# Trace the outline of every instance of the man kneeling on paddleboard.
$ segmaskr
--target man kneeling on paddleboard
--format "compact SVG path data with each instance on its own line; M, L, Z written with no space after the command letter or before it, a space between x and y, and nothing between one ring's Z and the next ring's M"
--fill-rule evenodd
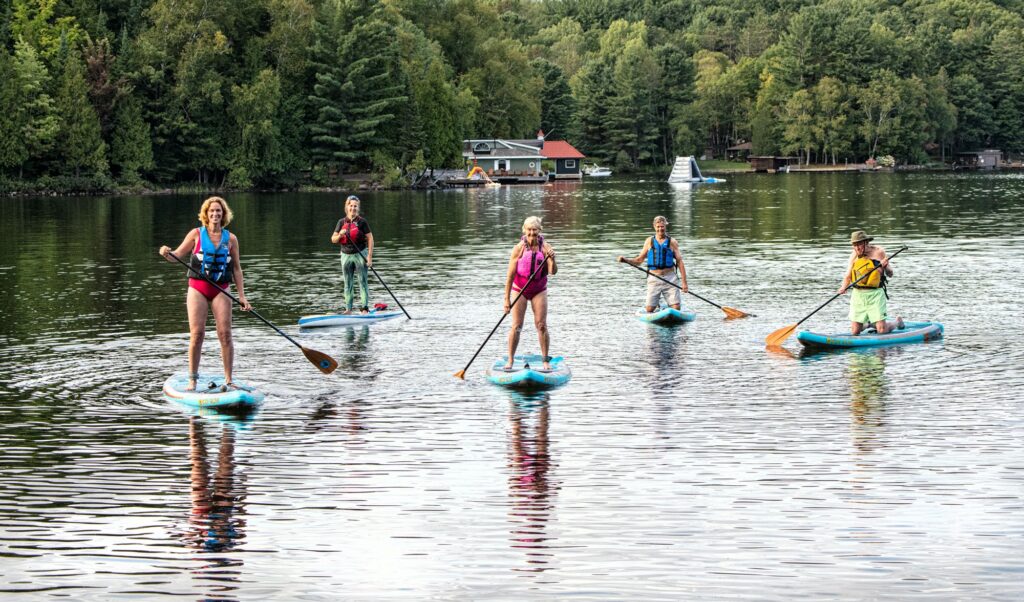
M895 329L902 329L904 325L902 318L897 317L895 322L888 322L886 279L893 276L893 270L889 263L889 259L882 247L869 244L873 239L862 230L858 230L851 233L851 244L853 249L843 282L837 293L844 295L854 281L849 318L851 322L851 334L856 335L860 334L867 324L874 324L877 334L885 334Z
M639 255L631 259L620 255L617 260L637 266L646 258L649 275L647 281L647 296L645 308L648 313L657 311L662 297L671 308L681 310L681 292L688 292L686 272L677 240L667 236L668 220L662 216L656 216L653 221L655 235L647 238ZM653 277L658 275L661 279Z

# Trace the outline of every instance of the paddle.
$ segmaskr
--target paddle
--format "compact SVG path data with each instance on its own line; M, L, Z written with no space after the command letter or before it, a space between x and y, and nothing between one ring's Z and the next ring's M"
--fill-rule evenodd
M331 357L321 352L304 347L258 313L253 308L247 312L255 316L272 328L279 334L284 337L300 349L306 358L325 374L330 374L338 367L338 363ZM179 258L172 252L167 254L178 262L185 266L190 272L197 275L217 288L222 293L228 297L235 303L241 305L241 302L233 295L214 283L210 278L201 272L197 271L190 265Z
M751 314L729 307L724 307L686 289L687 293L722 310L726 314L727 318L741 318L755 315ZM683 291L681 286L664 278L655 274L651 273L649 269L643 268L627 261L623 262L645 273L671 285Z
M837 293L831 298L795 324L780 328L768 335L765 340L767 346L778 346L788 338L794 332L797 327L827 305L843 294ZM851 287L865 278L881 267L881 264L866 273L850 284L847 288ZM908 247L904 246L887 258L890 260L900 253L908 249Z
M542 262L533 270L525 284L518 294L511 303L509 312L503 314L495 326L490 332L464 368L453 375L460 379L464 380L466 371L477 357L504 319L515 305L523 294L526 289L533 280L535 276L545 265L549 256L545 255Z
M373 272L376 277L395 301L403 312L407 317L407 319L411 319L411 317L391 290L372 266L366 266ZM364 260L367 257L363 254Z

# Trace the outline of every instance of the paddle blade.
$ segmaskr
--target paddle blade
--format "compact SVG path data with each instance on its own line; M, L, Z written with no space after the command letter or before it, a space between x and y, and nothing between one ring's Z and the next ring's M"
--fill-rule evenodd
M465 370L461 370L453 375L455 376L455 377L460 379L461 380L465 380Z
M727 316L727 319L731 319L744 318L752 315L734 308L726 307L721 308Z
M775 331L766 337L765 341L767 346L776 346L780 345L796 331L797 323L792 325L786 326Z
M324 353L304 347L300 347L306 358L320 370L323 374L331 374L338 366L337 361Z

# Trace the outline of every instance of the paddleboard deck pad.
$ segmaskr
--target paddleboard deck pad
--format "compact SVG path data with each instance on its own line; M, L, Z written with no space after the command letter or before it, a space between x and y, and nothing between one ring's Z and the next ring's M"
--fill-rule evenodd
M348 326L374 323L395 318L404 314L400 311L388 310L373 310L366 314L356 312L349 314L331 314L304 316L299 319L298 324L301 328L309 328L339 326Z
M521 390L536 390L552 388L565 384L571 379L571 371L561 356L552 357L550 362L551 370L547 371L543 370L543 357L539 355L516 355L511 369L505 370L507 355L498 359L487 369L487 377L490 382L506 387Z
M635 314L638 320L645 322L664 325L677 324L692 321L697 317L695 312L677 310L666 306L662 306L653 312L647 312L645 308L638 308Z
M799 331L796 336L800 343L807 347L830 348L869 347L903 344L918 343L939 339L943 336L943 324L936 322L905 322L904 328L895 330L885 334L879 334L872 332L866 334L854 335L849 333L837 334L821 334L808 331Z
M185 391L188 384L187 374L181 373L172 376L164 383L163 390L165 398L194 408L239 409L251 408L264 400L265 395L254 388L236 380L232 381L236 388L224 390L224 377L205 374L199 374L195 391Z

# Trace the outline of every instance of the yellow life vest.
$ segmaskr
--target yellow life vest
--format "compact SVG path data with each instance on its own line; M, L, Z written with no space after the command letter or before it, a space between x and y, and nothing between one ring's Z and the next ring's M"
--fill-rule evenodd
M851 272L851 282L855 282L854 288L863 289L876 289L884 286L884 268L873 269L880 265L879 261L866 257L860 257L854 260ZM858 282L856 281L862 277L871 270L875 270L868 276Z

